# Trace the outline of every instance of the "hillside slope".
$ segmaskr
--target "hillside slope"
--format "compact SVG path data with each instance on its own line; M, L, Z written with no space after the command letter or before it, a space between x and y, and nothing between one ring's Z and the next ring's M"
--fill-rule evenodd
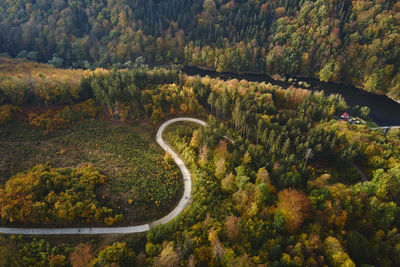
M123 1L89 0L84 1L48 0L26 0L12 1L8 0L0 2L0 52L6 52L14 57L18 56L51 63L58 67L128 67L143 63L182 63L206 66L222 71L253 71L312 77L317 77L324 81L342 81L379 94L386 94L396 99L400 99L400 3L392 0L354 1L320 0L315 1L273 0L251 1L203 0L145 0Z

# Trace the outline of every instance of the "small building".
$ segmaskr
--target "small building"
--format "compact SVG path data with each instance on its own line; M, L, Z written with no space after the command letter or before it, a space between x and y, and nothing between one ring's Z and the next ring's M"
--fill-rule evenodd
M349 114L345 112L341 115L341 117L342 119L347 120L349 119Z
M348 113L344 112L341 116L341 119L348 122L348 123L353 124L360 124L360 121L355 117L351 117Z

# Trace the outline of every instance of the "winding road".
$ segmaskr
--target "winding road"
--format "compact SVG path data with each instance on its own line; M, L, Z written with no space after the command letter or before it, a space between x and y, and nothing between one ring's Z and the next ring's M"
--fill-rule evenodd
M179 215L185 208L189 204L191 196L191 186L192 188L191 174L180 157L174 152L172 148L167 145L162 138L162 133L167 126L173 123L183 121L193 122L202 126L206 126L205 122L197 119L184 117L180 118L171 119L163 123L158 130L156 136L156 140L157 142L163 150L169 153L181 171L184 179L184 192L182 197L178 204L169 214L158 220L146 224L134 226L122 227L98 227L76 228L16 228L0 227L0 233L7 234L32 235L69 235L92 234L127 234L144 232L150 230L151 227L156 225L168 223Z
M400 125L396 126L385 126L375 127L371 129L381 129L385 130L390 129L399 129L400 127Z

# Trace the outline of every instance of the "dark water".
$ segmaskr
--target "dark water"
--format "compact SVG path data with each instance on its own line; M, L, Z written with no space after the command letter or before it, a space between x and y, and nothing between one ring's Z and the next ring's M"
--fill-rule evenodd
M308 89L315 91L324 91L326 95L335 94L341 94L345 99L349 106L353 106L357 105L361 107L366 106L370 107L370 117L380 126L400 125L400 104L393 100L385 96L369 93L353 86L334 83L330 82L326 83L312 78L298 78L298 81L308 82L312 86ZM286 88L292 84L276 80L265 74L242 74L226 72L219 73L215 71L201 69L196 67L186 66L182 69L186 74L191 75L209 76L215 78L220 78L225 80L230 79L244 79L249 81L270 83L274 85L278 85Z

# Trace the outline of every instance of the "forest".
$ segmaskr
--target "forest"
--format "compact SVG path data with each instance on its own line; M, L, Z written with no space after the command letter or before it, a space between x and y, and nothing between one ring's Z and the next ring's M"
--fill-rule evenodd
M4 58L0 86L0 144L3 152L0 161L0 211L2 225L40 224L67 225L69 219L73 225L122 224L139 220L146 212L156 219L159 204L167 199L173 204L179 191L180 174L165 154L153 147L157 125L170 117L191 116L206 120L209 127L200 127L187 123L171 124L163 135L180 155L192 173L192 202L177 218L167 224L152 227L148 233L116 236L43 237L5 235L0 236L0 265L6 266L296 266L398 266L400 262L400 143L398 131L373 130L364 125L352 125L336 118L350 108L341 95L327 95L293 87L285 89L275 85L234 79L226 81L205 77L183 75L180 70L144 67L122 70L62 70L48 65ZM149 180L153 175L164 182Z
M136 0L132 1L116 0L5 0L0 2L0 52L7 56L51 63L57 67L93 69L100 67L109 68L135 68L145 63L156 65L176 63L208 67L218 71L257 72L290 76L314 77L323 81L344 82L374 93L387 95L395 99L400 100L400 2L393 0L300 0L263 0L259 1L227 0Z

